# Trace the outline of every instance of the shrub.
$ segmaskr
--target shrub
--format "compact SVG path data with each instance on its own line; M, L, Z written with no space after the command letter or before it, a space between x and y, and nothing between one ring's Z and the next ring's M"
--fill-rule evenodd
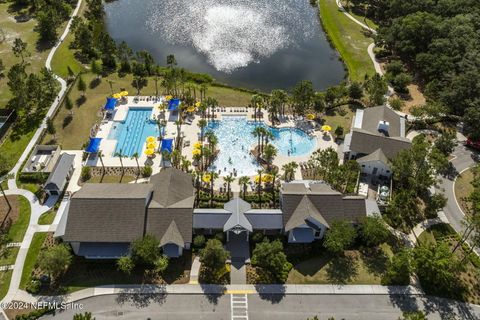
M366 217L362 222L360 229L360 235L363 242L368 246L376 246L388 240L390 233L381 219L376 217Z
M226 260L229 256L229 254L224 248L222 243L217 239L211 239L207 241L205 248L200 251L200 261L204 267L212 271L217 272L223 268L224 268Z
M127 256L121 256L117 261L117 269L127 274L130 274L133 269L135 266L135 265L131 257Z
M410 281L410 276L412 272L412 251L405 249L394 255L387 265L387 269L385 275L382 279L382 285L408 285Z
M225 239L224 233L220 232L215 235L215 239L216 239L223 243L224 241L224 237Z
M91 179L91 168L87 166L83 166L85 167L82 167L81 175L81 179L82 181L86 181L90 179Z
M201 248L205 246L206 239L205 238L203 235L196 235L193 242L194 247L199 248Z
M160 274L164 272L168 267L169 263L169 258L165 255L161 255L154 263L156 272L160 273Z
M254 231L252 235L252 242L256 243L261 242L264 238L265 237L261 231Z
M15 320L34 320L38 319L42 316L52 311L52 309L45 308L43 309L38 309L26 314L18 315L15 318Z
M342 252L350 246L354 241L356 237L356 232L352 224L346 221L341 220L339 221L334 221L331 225L331 227L326 233L324 244L324 246L330 253L338 254Z
M157 259L159 254L158 249L159 245L159 241L153 236L148 234L144 237L136 240L132 243L132 256L134 260L139 262L143 264L153 265Z
M40 280L36 279L31 279L31 280L26 286L26 291L32 294L36 294L39 293L41 287L41 283Z
M40 252L38 259L38 264L41 270L45 271L47 274L53 278L55 278L62 274L69 266L71 264L73 257L69 246L65 244L59 244Z
M271 242L267 239L255 245L252 257L252 263L253 265L261 267L264 271L269 272L274 275L277 280L281 282L285 282L292 267L292 264L287 261L287 257L283 251L283 245L280 240L276 240Z
M153 171L152 167L148 165L146 165L146 166L142 168L142 176L145 177L150 177L152 175L152 171Z

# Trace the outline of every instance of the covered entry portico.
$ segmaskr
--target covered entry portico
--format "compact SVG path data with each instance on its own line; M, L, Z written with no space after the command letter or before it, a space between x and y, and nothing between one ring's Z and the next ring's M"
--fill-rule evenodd
M224 225L223 230L226 234L227 242L229 242L231 237L230 234L239 235L245 232L246 236L246 240L248 243L249 235L253 230L253 228L251 224L245 216L244 213L251 209L251 205L239 198L236 198L231 201L225 204L224 208L232 213Z

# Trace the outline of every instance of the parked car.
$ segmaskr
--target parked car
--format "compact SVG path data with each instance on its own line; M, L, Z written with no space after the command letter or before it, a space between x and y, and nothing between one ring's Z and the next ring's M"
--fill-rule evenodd
M477 140L467 139L466 146L473 149L478 150L480 150L480 140Z

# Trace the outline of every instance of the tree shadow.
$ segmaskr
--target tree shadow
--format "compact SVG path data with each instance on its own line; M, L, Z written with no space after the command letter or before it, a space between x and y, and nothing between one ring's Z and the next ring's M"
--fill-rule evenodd
M285 296L286 289L285 285L255 285L256 290L258 293L259 297L263 300L264 300L268 301L273 304L276 304L281 302Z
M72 121L73 120L73 116L71 115L67 115L64 119L62 125L62 127L63 129L69 125Z
M77 99L76 98L76 103L77 107L79 107L85 103L87 99L86 96L82 95Z
M365 266L369 272L377 276L381 276L385 274L387 266L389 259L383 250L379 247L375 247L373 248L366 248L361 251L363 261Z
M345 284L354 279L358 274L358 263L354 257L347 255L341 255L332 259L331 263L328 264L326 268L327 277L332 283L339 284Z
M200 284L201 290L202 290L204 295L211 304L217 305L220 298L224 295L226 290L226 286L222 285L210 284Z
M101 81L101 78L95 78L91 80L89 86L90 89L95 89L99 84L100 86Z
M143 308L148 307L151 303L162 304L166 301L167 296L166 285L143 285L140 287L125 288L117 295L116 302L121 305L129 303L137 308Z

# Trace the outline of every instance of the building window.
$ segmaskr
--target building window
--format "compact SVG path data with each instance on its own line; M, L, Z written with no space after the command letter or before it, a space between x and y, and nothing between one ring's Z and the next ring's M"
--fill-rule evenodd
M319 238L321 237L321 231L315 231L314 234L314 238L318 239Z

